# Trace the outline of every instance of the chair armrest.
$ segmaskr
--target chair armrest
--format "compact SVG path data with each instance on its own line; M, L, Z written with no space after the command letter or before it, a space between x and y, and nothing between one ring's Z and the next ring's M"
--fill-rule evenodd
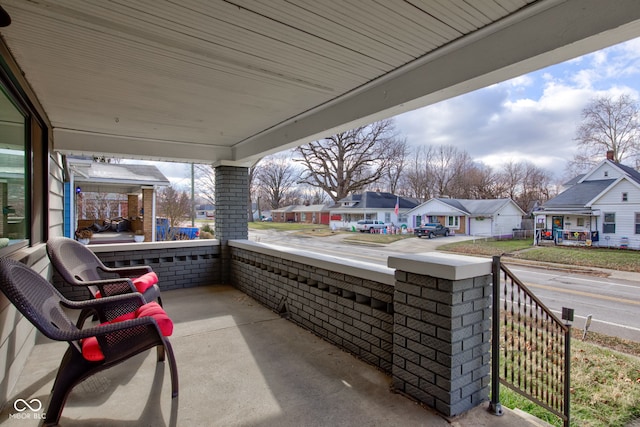
M135 328L135 327L152 325L152 329L157 331L158 336L163 337L158 326L153 317L147 316L126 320L121 322L107 323L76 331L73 335L70 340L78 340L95 336L97 337L104 336L111 333L123 330Z
M101 322L105 322L110 321L122 315L133 312L146 303L142 294L135 292L129 293L95 299L79 301L62 301L62 305L68 308L76 310L94 310Z
M134 278L153 271L151 267L146 265L140 265L142 266L119 267L112 268L107 266L101 267L102 270L109 273L113 273L117 274L122 278Z
M84 287L95 286L100 290L101 296L110 296L133 292L137 291L131 279L127 278L110 278L91 281L84 281L73 279L72 285L77 286L86 286Z

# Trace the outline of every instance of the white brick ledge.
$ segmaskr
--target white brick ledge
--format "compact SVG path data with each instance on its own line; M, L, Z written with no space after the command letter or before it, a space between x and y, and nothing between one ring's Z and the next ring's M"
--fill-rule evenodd
M419 254L407 254L400 257L390 256L388 259L388 266L393 269L422 275L451 280L460 280L492 274L492 261L484 258L438 252L428 252Z
M327 270L345 274L393 286L395 283L394 270L380 265L316 253L309 251L294 249L283 246L257 242L248 240L229 240L229 246L263 254L290 260L306 265Z
M100 244L88 245L88 246L94 253L111 252L136 251L139 250L141 251L155 249L172 249L184 247L220 246L219 240L215 239L195 239L193 240L186 240L164 241L157 242L125 243Z

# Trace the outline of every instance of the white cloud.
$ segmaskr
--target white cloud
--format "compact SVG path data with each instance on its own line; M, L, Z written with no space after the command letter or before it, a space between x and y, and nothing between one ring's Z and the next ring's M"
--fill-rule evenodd
M475 159L496 168L510 160L528 160L539 166L547 168L559 177L564 173L566 164L573 156L577 148L574 138L576 130L582 118L582 111L591 99L597 96L616 96L625 93L637 96L640 86L640 38L626 43L498 84L395 117L397 127L411 145L438 144L449 144L465 150Z

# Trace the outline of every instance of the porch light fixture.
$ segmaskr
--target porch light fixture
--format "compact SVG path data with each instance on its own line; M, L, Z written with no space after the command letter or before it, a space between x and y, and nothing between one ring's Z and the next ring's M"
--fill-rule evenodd
M8 27L11 23L11 19L8 13L0 6L0 27Z
M80 186L77 186L75 190L76 194L80 194L82 191Z

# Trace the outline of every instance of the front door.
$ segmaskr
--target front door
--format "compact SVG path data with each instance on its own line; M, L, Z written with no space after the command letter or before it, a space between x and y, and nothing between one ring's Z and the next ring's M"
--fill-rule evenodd
M563 228L563 216L553 216L552 219L552 231L554 239L554 240L559 237L560 238L563 236L558 234L557 230L562 230Z

